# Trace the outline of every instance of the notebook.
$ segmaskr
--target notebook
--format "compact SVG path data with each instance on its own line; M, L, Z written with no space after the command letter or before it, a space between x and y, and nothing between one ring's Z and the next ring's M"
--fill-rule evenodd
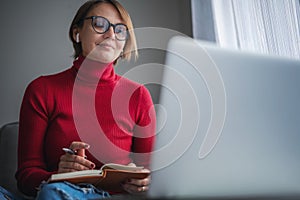
M258 198L300 197L300 61L296 60L222 48L215 45L184 37L179 36L172 38L169 42L161 87L161 91L157 115L157 139L152 157L152 183L148 193L148 197L183 198Z

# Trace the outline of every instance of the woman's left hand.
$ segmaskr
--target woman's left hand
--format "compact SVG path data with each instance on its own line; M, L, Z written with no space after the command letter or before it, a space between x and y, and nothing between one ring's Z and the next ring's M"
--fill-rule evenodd
M128 192L128 193L135 194L142 194L147 191L148 191L151 179L151 178L150 174L149 176L143 179L130 179L124 182L123 185L124 190ZM145 172L150 172L149 170L145 169L141 170Z

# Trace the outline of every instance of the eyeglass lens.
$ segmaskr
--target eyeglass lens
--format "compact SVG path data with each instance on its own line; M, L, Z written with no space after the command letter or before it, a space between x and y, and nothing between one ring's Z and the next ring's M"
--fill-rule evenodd
M107 19L99 16L96 16L92 18L92 24L96 32L101 34L106 32L109 30L110 26L113 26L115 35L118 40L126 40L127 36L127 26L123 24L115 24L115 25L110 23Z

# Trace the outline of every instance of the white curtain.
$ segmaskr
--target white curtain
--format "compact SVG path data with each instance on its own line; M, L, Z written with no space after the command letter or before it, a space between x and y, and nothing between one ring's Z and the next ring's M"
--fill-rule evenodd
M300 59L300 0L211 0L211 7L214 24L215 39L221 46L226 47L251 51L260 52L265 54L278 55L285 57L295 58ZM192 0L192 3L198 4L204 0ZM194 11L193 13L193 21L195 24L195 16L200 14ZM194 33L199 32L195 26Z

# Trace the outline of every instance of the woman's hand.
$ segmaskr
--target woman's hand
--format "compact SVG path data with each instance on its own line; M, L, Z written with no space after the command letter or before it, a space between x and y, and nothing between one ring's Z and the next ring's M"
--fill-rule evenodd
M60 161L58 165L58 173L62 173L76 171L86 170L95 168L95 164L87 159L86 158L85 154L85 150L89 148L89 145L85 143L81 142L72 142L72 143L69 148L78 153L75 155L74 155L67 153L63 155L60 157Z
M151 179L151 178L150 174L149 176L143 179L130 179L123 183L123 189L129 193L134 194L142 194L148 191ZM141 171L146 172L151 172L147 169L144 169Z

